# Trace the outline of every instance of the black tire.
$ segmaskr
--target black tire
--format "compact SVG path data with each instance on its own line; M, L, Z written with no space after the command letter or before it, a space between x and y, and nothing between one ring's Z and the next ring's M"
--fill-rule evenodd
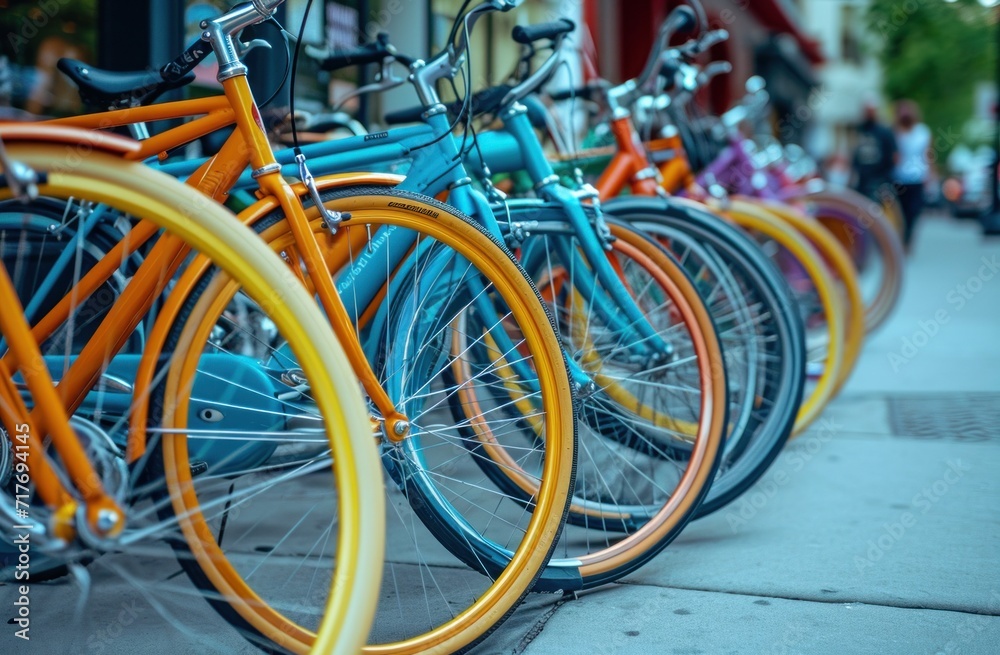
M755 314L760 320L754 330L762 336L761 343L767 346L762 362L772 362L772 372L764 380L763 397L770 400L770 412L755 411L753 419L743 427L750 434L730 436L744 443L741 448L729 452L708 495L696 513L698 519L718 510L739 497L763 475L786 443L792 431L805 384L805 341L803 325L790 290L780 273L754 242L739 230L708 211L674 199L632 197L611 200L605 204L605 209L619 219L625 220L650 234L667 238L677 234L687 235L708 248L721 259L731 275L739 281L740 291L761 308Z
M695 515L715 477L724 449L727 402L714 402L700 420L699 437L684 446L665 429L605 396L604 381L580 394L580 440L576 498L555 559L536 584L535 591L571 591L601 586L634 572L668 546ZM670 376L679 389L690 383L693 361L709 362L712 398L723 399L726 395L725 367L714 323L689 275L670 253L648 235L620 221L606 221L616 241L613 256L639 297L634 299L644 317L679 350L675 352L682 366ZM549 235L557 239L575 238L560 204L522 200L509 206L512 223L538 221L539 227L526 236L519 251L525 267L552 306L564 345L579 367L587 351L613 345L611 352L620 351L616 329L604 330L596 310L591 317L588 300L579 314L568 311L574 301L568 299L566 289L580 289L579 283L559 284L577 278L561 252L575 252L579 246L548 246ZM659 412L682 421L692 420L675 401L656 408ZM655 370L625 367L621 369L644 383L655 383ZM708 354L705 360L692 356L692 336ZM643 429L641 438L631 440L622 425L631 425L632 434ZM617 550L623 534L632 538L627 550ZM701 394L709 393L704 379L697 384ZM657 282L655 275L664 273L669 283ZM673 311L682 311L687 317L679 321ZM662 268L653 272L645 262ZM612 369L620 360L607 360ZM561 578L550 577L552 572L562 572ZM675 482L671 474L684 479ZM493 480L502 485L500 475Z

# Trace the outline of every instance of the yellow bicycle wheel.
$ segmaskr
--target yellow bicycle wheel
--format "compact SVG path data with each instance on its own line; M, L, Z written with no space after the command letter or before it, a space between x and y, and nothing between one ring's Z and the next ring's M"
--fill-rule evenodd
M815 306L801 309L822 317L824 331L818 339L815 335L807 343L807 366L815 370L814 382L807 385L795 424L793 435L800 433L816 420L835 395L844 359L845 317L842 300L833 277L818 251L802 236L774 214L755 203L735 198L724 207L716 205L715 209L760 241L766 252L779 263L779 268L793 262L800 270L802 279L792 286L801 303L803 295Z
M850 190L822 190L810 192L796 198L797 202L805 203L806 211L822 223L854 258L865 304L865 325L868 332L873 331L889 317L901 294L904 268L904 255L901 239L887 212L877 203Z
M389 188L338 189L323 194L328 207L352 216L332 233L312 211L312 227L345 305L352 312L373 368L397 407L407 415L411 429L404 439L394 440L380 429L367 430L379 446L388 478L386 488L389 551L385 559L376 617L364 653L454 653L471 648L509 616L547 564L568 507L575 462L575 404L562 352L536 291L505 250L479 227L434 200ZM287 619L285 650L297 652L310 649L325 598L294 586L263 585L247 623L258 632ZM187 301L179 343L195 347L220 338L219 347L235 352L218 329L233 301L232 291L222 284L186 285ZM485 322L513 342L476 361L476 374L463 385L450 378L453 363L466 355L452 350L453 336L464 324ZM488 447L513 454L537 491L526 504L495 487L477 464ZM254 224L261 237L298 272L300 256L293 236L278 210ZM286 543L297 542L306 552L319 550L323 526L291 506L283 522L296 529ZM233 520L224 527L218 522L205 524L203 536L221 560L237 560L241 541L232 541ZM524 416L494 381L514 359L524 370L506 382L522 390L533 410ZM482 403L475 420L455 420L451 409L474 389ZM204 484L202 474L192 480L203 505L220 492ZM257 515L240 515L235 537L254 530ZM371 303L361 299L361 283L372 281L377 290ZM467 346L488 350L486 335L478 335ZM185 458L174 456L170 467L182 476ZM230 379L221 382L237 396L241 381ZM519 435L527 430L536 438L527 443ZM245 570L246 587L253 586L253 577Z
M315 470L334 482L322 492L337 499L337 526L329 534L330 551L337 555L336 573L322 591L325 608L320 632L326 652L356 652L365 641L373 618L384 549L384 504L382 495L369 489L380 482L381 468L371 442L368 415L352 376L333 373L347 369L346 358L318 308L287 267L250 230L238 224L231 214L177 181L141 165L125 162L105 152L87 152L84 166L67 167L66 146L19 143L8 148L12 156L44 175L39 194L72 205L81 199L101 205L118 218L142 218L153 222L170 236L179 238L198 256L189 262L194 270L203 262L212 262L217 283L239 288L242 295L267 309L268 329L280 337L301 364L300 376L309 380L314 419L308 429L310 440L337 456L325 458L325 470ZM228 433L188 434L186 407L192 400L190 363L201 352L182 349L144 353L147 358L163 356L168 392L158 410L180 429L172 431L153 428L148 431L162 439L164 452L175 454L177 465L165 481L167 499L153 509L130 507L125 520L133 519L117 546L127 552L144 541L160 537L185 540L192 564L214 581L210 602L225 603L238 613L252 614L259 603L257 596L219 572L238 567L213 551L203 532L207 517L219 516L219 506L202 506L191 493L192 463L185 455L189 438L220 439L235 436ZM101 413L108 431L128 425L131 412L151 401L148 396L130 398L124 416L116 416L106 406ZM263 633L270 644L284 645L288 639L282 622ZM264 373L258 363L243 361L243 370L260 380ZM264 561L270 553L242 553L244 560ZM134 488L130 495L142 502L151 488ZM258 479L257 494L267 494L272 486ZM164 586L150 584L147 591L154 597ZM226 398L212 397L206 401L224 407ZM108 354L104 366L115 366L114 352ZM0 201L10 197L8 189L0 190ZM164 519L149 522L156 509ZM21 213L30 211L31 203L20 206ZM211 312L215 307L194 308ZM178 278L158 282L171 284ZM246 561L237 566L246 571Z
M764 202L764 207L808 239L821 256L833 274L839 291L844 301L846 315L843 365L840 371L835 389L838 393L846 382L858 361L866 332L864 300L858 279L858 274L846 250L822 223L788 205L776 202Z

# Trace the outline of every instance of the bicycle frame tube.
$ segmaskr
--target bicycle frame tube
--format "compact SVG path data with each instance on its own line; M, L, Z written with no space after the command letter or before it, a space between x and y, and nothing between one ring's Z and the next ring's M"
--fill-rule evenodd
M759 170L750 156L744 148L742 139L734 138L718 157L698 176L698 183L706 187L716 182L728 189L731 193L774 200L777 194L771 190L772 181L767 173Z
M605 318L615 330L636 331L640 334L631 347L642 351L665 352L668 347L650 325L630 296L617 272L611 264L604 247L587 214L579 197L561 185L535 134L525 107L516 104L501 114L504 124L503 132L488 132L480 135L480 150L488 160L484 162L476 162L477 150L471 151L469 157L473 162L488 165L491 170L494 155L500 161L527 171L535 183L537 195L559 205L565 213L563 217L573 228L585 261L609 294L591 294ZM580 276L584 292L589 294L597 285L585 265L578 268L586 274ZM564 261L572 261L580 256L570 251L565 239L560 239Z
M207 115L144 141L142 149L131 157L138 159L158 155L235 121L237 129L217 155L196 165L189 173L188 182L210 197L218 199L230 189L249 163L257 174L256 182L265 194L275 197L283 210L301 253L308 273L313 279L316 293L348 355L348 359L373 402L387 421L408 424L404 417L397 411L372 370L354 331L354 323L337 295L298 195L282 177L269 143L257 108L244 75L237 75L222 82L225 96L206 100L186 101L121 110L51 121L55 123L94 129L182 117L208 111ZM103 282L98 274L88 276L87 284L95 289ZM89 358L85 359L81 357L74 365L89 369L96 363ZM400 439L404 434L389 430L389 434ZM62 310L68 315L68 304ZM153 233L142 235L148 239Z
M117 517L124 517L124 512L105 492L81 444L70 426L68 414L60 399L46 366L36 364L44 361L21 310L21 305L5 268L0 267L0 303L6 310L0 313L0 329L12 350L19 352L23 361L20 369L25 382L36 404L29 416L24 415L26 409L18 396L10 397L9 386L3 395L22 420L19 426L27 426L28 458L29 474L47 505L58 510L61 536L65 537L76 506L47 462L42 435L49 436L75 487L85 501L88 523L93 526L100 511L113 511ZM24 433L10 424L11 412L3 412L10 436ZM33 417L41 411L48 419L47 429L41 426ZM121 531L124 522L119 520L117 526L108 534L113 535ZM13 370L2 370L7 381Z
M315 292L337 336L341 341L357 376L391 429L386 431L390 438L403 438L409 429L409 421L397 410L372 369L354 330L354 324L338 294L299 197L281 175L269 143L255 102L245 75L238 75L223 81L223 88L234 110L238 129L250 147L250 163L263 193L276 197L284 212L286 219L303 259Z
M661 188L668 193L678 193L696 186L696 180L679 134L656 140L646 144L647 152L652 153L666 153L668 156L658 164Z
M475 167L477 163L477 149L471 148L463 158L445 113L428 116L424 125L394 129L376 134L306 145L301 148L316 171L327 174L360 165L370 168L407 159L410 163L409 173L398 188L432 196L447 192L450 204L477 220L499 238L503 236L495 214L485 197L473 187L465 167L466 162ZM593 297L604 317L614 329L639 331L633 348L647 354L649 350L665 351L668 347L653 330L634 303L617 301L612 298L628 298L627 291L610 263L579 199L568 190L559 185L524 112L516 110L507 119L507 131L489 132L480 136L480 151L506 160L510 165L528 169L533 177L545 181L539 192L562 208L563 214L556 220L569 220L580 239L589 265L581 265L579 279L586 297ZM613 295L595 294L596 282L589 271L591 266L597 270L598 278ZM570 251L565 240L560 239L566 262L580 256ZM297 170L285 154L282 173L296 174ZM190 164L186 167L168 165L163 168L173 174L182 174L191 168ZM378 289L368 288L360 296L360 306ZM247 184L251 181L243 174L238 184ZM282 163L282 152L276 158Z
M627 184L635 195L657 195L659 187L657 180L659 174L657 170L650 162L633 124L630 116L623 116L612 120L610 127L616 141L617 151L610 164L595 185L602 199L617 196Z
M163 156L170 150L234 123L235 115L228 99L224 95L206 98L157 104L44 121L45 125L57 125L72 126L94 130L202 115L201 117L156 135L140 142L140 149L124 156L128 159L141 161L153 157Z

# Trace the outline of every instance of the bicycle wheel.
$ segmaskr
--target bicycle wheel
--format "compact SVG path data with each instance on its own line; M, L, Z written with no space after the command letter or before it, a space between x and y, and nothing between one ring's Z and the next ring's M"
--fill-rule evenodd
M844 300L846 316L843 365L839 373L835 390L839 392L846 382L857 363L865 337L865 308L857 273L847 252L826 228L816 220L783 203L769 201L762 203L764 207L808 239L820 254L834 276L840 293Z
M835 395L844 360L845 316L842 300L833 277L819 253L808 240L793 230L772 213L753 203L735 199L725 208L709 205L745 231L760 244L763 251L789 279L790 284L806 330L806 371L809 377L793 428L793 436L800 433L816 420Z
M790 290L777 269L748 236L694 202L676 198L625 198L604 203L606 210L652 236L672 252L697 285L719 329L730 390L730 423L723 462L708 495L697 511L698 518L718 510L741 495L761 477L784 446L792 430L805 386L805 335L800 315Z
M641 567L670 543L694 515L711 484L722 453L726 420L726 374L715 327L691 280L660 246L625 224L608 221L614 240L606 256L629 293L628 302L633 302L654 333L635 340L638 323L616 323L607 304L612 294L591 273L591 267L578 253L580 246L557 208L511 204L511 222L517 225L522 211L538 222L519 249L519 259L538 286L556 319L556 326L577 377L587 382L580 393L579 450L576 491L555 557L536 585L538 591L590 588L619 578ZM513 466L496 466L486 458L479 463L512 495L521 494ZM669 344L669 354L662 358L632 349L633 345L653 342L653 336Z
M318 219L312 222L330 269L375 371L398 408L410 418L410 432L400 441L377 429L387 484L389 544L376 620L365 653L461 652L484 639L516 606L545 566L563 521L572 484L575 455L573 397L564 362L549 320L536 292L507 252L471 222L431 199L386 188L350 188L323 193L325 205L352 216L333 233ZM528 506L498 489L473 463L488 448L513 453L536 490ZM295 598L295 612L285 611L296 649L311 645L311 628L318 621L323 599L293 587L259 590L272 608L282 609ZM230 294L206 286L189 292L188 305L213 304L216 310L203 316L179 314L172 332L183 334L196 316L202 340L217 332L222 342L210 341L213 351L226 350L225 332L218 333L220 309L231 306ZM514 344L479 362L472 378L456 385L447 373L465 354L452 348L457 334L478 345L501 332ZM279 210L254 225L265 241L297 270L298 251ZM241 516L238 524L209 525L206 535L224 554L255 529L257 516ZM506 364L517 353L519 376L507 375L507 384L519 389L534 408L528 418L506 398L507 389L492 386L497 368ZM455 422L448 413L449 400L474 393L480 402L475 421ZM309 505L285 517L304 536L293 538L306 553L323 534L310 535L303 515ZM473 336L462 326L489 315L490 332ZM198 587L208 587L204 567L188 567ZM234 622L231 605L217 603L216 608ZM243 617L250 638L259 619ZM530 429L535 440L526 447L519 435ZM174 458L173 468L183 474L185 459ZM293 360L281 367L295 380ZM288 360L278 347L270 359ZM303 455L292 455L290 465L301 465ZM206 473L193 478L196 489ZM238 388L238 381L222 380L226 384Z
M87 272L123 238L125 225L115 223L114 213L81 199L59 200L41 197L24 202L12 200L0 203L0 245L13 283L29 321L34 322L49 312L58 301L69 293L75 280ZM76 319L72 323L74 343L68 342L68 323L40 345L43 354L77 352L90 338L141 262L140 253L133 253L106 281L86 299L79 302ZM143 326L139 325L123 349L128 352L140 353L143 345Z
M173 179L145 167L98 152L87 154L86 166L65 170L65 147L19 143L9 149L13 157L45 175L40 194L59 201L84 198L117 213L120 219L143 218L165 229L166 235L156 245L166 247L180 239L192 250L180 279L163 271L151 272L157 288L167 287L212 262L213 280L257 302L266 312L272 334L281 337L301 364L301 375L309 380L315 410L307 432L308 442L337 454L314 472L328 483L321 491L336 506L337 526L328 526L329 552L337 555L337 575L324 581L323 600L328 600L323 624L324 644L335 652L354 652L364 641L374 613L376 594L372 581L380 576L384 531L382 495L364 492L379 473L377 457L366 434L369 422L355 382L348 376L333 377L329 372L344 369L346 359L319 310L286 266L229 213ZM130 525L109 547L145 553L138 545L160 537L175 542L185 540L192 559L181 563L198 568L202 574L260 566L270 555L247 551L239 564L215 557L200 531L208 516L218 516L219 506L201 505L191 495L192 466L183 452L189 436L187 406L191 399L191 361L200 358L200 350L160 350L146 355L158 359L167 374L159 389L171 389L153 403L178 431L167 435L153 427L148 432L158 435L166 452L175 447L184 464L175 468L176 476L154 481L167 486L151 507L143 506L149 488L135 488L129 473L120 491ZM95 413L85 397L75 418L93 435L87 449L101 439L109 452L116 446L111 435L122 435L136 410L151 401L134 390L115 400L106 386L97 395L104 399ZM215 577L209 602L225 604L237 612L245 612L259 602L255 595ZM267 368L247 357L231 375L259 383L267 378ZM106 453L97 469L110 489L111 473L121 473L122 452ZM153 597L175 590L189 600L190 591L167 581L149 582L143 589ZM108 312L103 327L132 317L120 300ZM213 435L218 438L268 435L269 428L258 421L253 432L241 431ZM99 342L96 350L106 352L103 370L112 370L121 362ZM287 638L278 625L266 636L279 645ZM216 408L226 407L226 397L195 400ZM258 480L257 493L274 494L272 481ZM224 427L211 412L199 415L222 431ZM199 335L191 332L177 343L197 342ZM129 284L140 287L146 281L137 276ZM211 312L218 307L199 306L194 310ZM83 134L89 144L100 137Z
M813 191L794 196L792 201L804 203L807 213L820 221L854 257L865 305L865 325L867 333L873 331L887 319L900 298L902 288L904 255L901 239L880 205L851 190L844 189L836 191Z

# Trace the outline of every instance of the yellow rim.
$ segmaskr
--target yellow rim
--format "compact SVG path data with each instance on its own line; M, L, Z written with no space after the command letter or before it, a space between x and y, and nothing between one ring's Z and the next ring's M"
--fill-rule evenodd
M844 350L844 360L835 385L835 393L841 389L856 365L862 348L866 332L865 323L865 307L856 270L849 254L831 233L818 221L787 205L769 202L764 206L808 239L831 269L839 286L846 314Z
M871 332L887 318L898 300L901 291L903 270L903 253L901 240L885 209L871 200L871 205L866 204L867 199L859 194L843 192L820 192L804 196L802 200L817 207L817 216L822 224L836 236L839 219L824 220L823 207L831 207L846 214L858 216L862 228L871 235L883 259L885 269L884 276L877 295L865 307L865 323L866 331ZM847 244L838 236L838 241L847 248ZM854 235L845 235L849 240ZM875 211L869 209L873 204Z
M844 360L843 349L845 321L843 304L836 290L833 277L817 251L803 236L792 230L774 214L755 204L734 199L729 207L721 208L726 217L742 228L759 233L773 240L793 256L807 273L823 308L827 321L829 336L825 366L816 384L803 400L796 418L793 435L799 434L815 421L835 395L837 382Z
M250 230L238 224L233 215L172 178L145 167L94 151L86 156L85 166L67 170L65 146L19 143L9 147L12 156L40 171L49 171L47 183L40 188L41 195L59 198L82 198L106 204L153 222L179 237L236 277L251 297L270 303L277 326L290 341L315 385L312 390L323 413L328 417L327 436L336 455L334 466L338 492L343 504L337 548L342 561L351 565L339 567L331 587L319 643L325 652L356 652L364 642L373 619L384 548L384 504L382 493L362 493L361 480L381 480L381 466L369 437L368 419L357 385L341 376L334 380L326 371L344 370L346 358L322 316L301 285L289 283L289 271ZM211 578L216 563L203 555L202 542L190 521L178 520L197 560ZM253 599L235 594L225 597L238 608ZM175 485L170 491L175 503L189 491ZM195 501L193 519L201 516ZM219 592L233 591L222 586Z
M351 213L351 219L337 234L320 240L331 268L345 264L332 254L338 238L348 239L352 226L393 225L418 231L440 241L455 250L486 274L511 308L528 344L533 344L542 397L546 399L547 432L543 481L539 489L534 510L524 537L511 562L489 588L469 607L451 620L425 633L399 642L366 646L362 652L384 654L452 653L475 641L509 611L548 560L548 554L561 525L563 509L569 493L575 450L572 397L562 353L548 318L540 304L512 300L534 298L534 291L507 256L499 254L494 243L474 226L445 212L438 206L425 205L407 195L406 204L416 209L401 209L396 195L367 194L337 198L336 209ZM261 235L275 251L287 251L295 246L283 220L263 231ZM314 232L330 234L317 218L312 224Z

